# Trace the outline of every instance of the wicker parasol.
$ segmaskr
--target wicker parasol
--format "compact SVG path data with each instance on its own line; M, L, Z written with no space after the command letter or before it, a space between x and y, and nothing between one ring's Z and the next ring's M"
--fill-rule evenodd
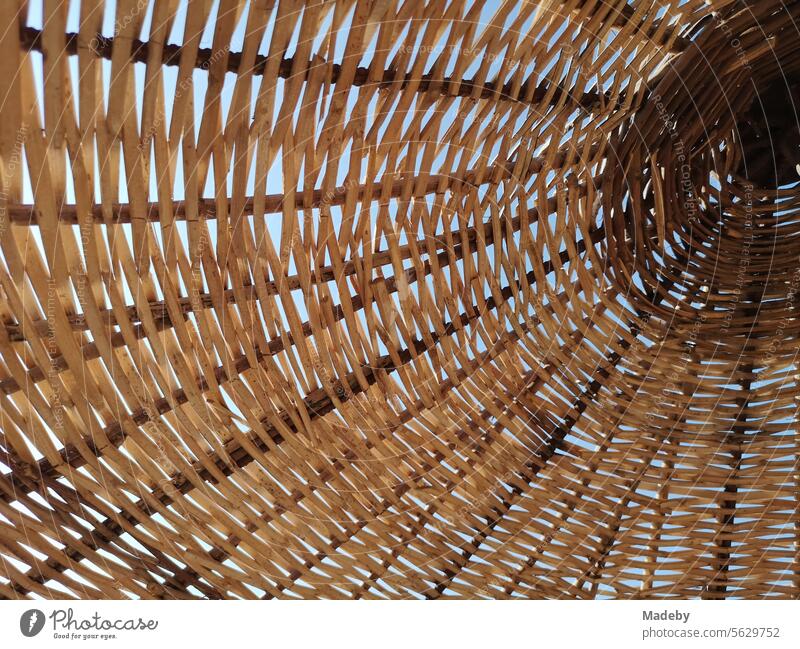
M800 303L800 130L800 2L763 0L558 0L554 1L378 0L307 2L300 0L45 0L0 1L0 311L0 597L101 598L656 598L799 597L800 593L800 433L798 429Z

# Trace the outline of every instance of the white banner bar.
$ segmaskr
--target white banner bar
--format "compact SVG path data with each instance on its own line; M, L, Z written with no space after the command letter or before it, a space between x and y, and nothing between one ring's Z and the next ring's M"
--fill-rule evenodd
M79 602L11 601L0 604L0 636L7 647L78 647L100 645L115 649L170 646L191 648L237 649L251 646L406 649L438 646L463 648L482 647L607 647L617 649L629 647L740 647L767 648L800 647L800 602L727 601L723 602L683 601L665 603L634 601L584 602L573 601L375 602L288 602L83 601Z

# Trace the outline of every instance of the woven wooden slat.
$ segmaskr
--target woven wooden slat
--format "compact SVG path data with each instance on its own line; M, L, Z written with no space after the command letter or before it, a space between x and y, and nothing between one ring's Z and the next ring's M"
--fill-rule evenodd
M0 2L0 97L0 596L7 598L657 598L799 597L798 290L800 130L783 107L800 89L799 3L680 0L561 0L549 2L446 0L190 0Z

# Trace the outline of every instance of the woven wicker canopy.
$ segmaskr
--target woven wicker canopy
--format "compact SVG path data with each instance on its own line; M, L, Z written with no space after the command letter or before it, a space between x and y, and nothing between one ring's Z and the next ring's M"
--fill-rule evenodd
M800 2L709 0L369 0L322 2L287 0L3 0L0 4L0 310L0 596L97 598L798 597L800 592L800 438L799 430L800 146Z

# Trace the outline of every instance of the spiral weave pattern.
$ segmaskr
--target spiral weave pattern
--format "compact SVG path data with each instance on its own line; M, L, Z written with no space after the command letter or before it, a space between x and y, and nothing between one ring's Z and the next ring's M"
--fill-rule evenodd
M45 1L41 16L21 0L0 1L0 444L0 597L97 598L787 598L800 596L800 369L798 365L800 264L800 101L800 2L761 0L335 0L117 0Z

